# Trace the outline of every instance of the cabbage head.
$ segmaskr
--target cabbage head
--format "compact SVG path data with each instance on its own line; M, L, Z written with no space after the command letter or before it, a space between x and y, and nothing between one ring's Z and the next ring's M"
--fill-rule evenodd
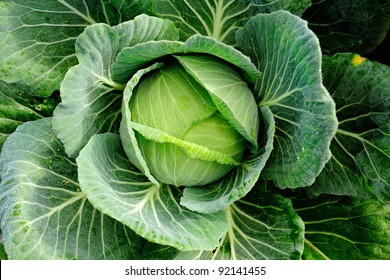
M137 87L129 105L133 124L139 148L153 176L160 182L177 186L195 186L205 185L221 178L232 169L240 164L247 146L251 140L256 144L259 123L258 110L253 94L237 72L228 64L211 56L179 56L176 61L170 62L142 79ZM188 61L212 69L206 79L221 82L235 80L236 87L224 88L221 93L224 97L237 96L246 103L240 102L228 108L213 96L202 84L203 77L199 77L186 66ZM243 128L240 121L247 125L248 131ZM239 115L241 111L245 111L244 116ZM156 138L152 135L161 135Z

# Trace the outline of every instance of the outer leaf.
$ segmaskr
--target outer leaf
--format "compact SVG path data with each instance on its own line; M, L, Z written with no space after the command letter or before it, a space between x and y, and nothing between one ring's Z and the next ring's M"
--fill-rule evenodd
M304 228L303 223L299 216L295 213L292 207L291 201L276 194L261 192L256 187L247 197L236 202L226 208L225 212L227 217L229 229L215 253L214 259L240 259L244 260L257 259L300 259L303 250Z
M167 18L175 22L181 31L181 38L185 39L194 34L199 34L207 36L228 44L234 44L234 34L237 29L245 24L250 17L260 13L271 12L283 9L299 14L303 12L312 2L308 0L278 0L274 1L266 0L248 0L240 1L222 0L212 1L208 0L194 1L168 0L153 0L152 3L152 12L163 18Z
M77 40L76 49L80 62L80 64L70 69L65 76L64 80L61 84L61 96L62 102L56 109L54 113L53 125L58 137L64 144L65 150L70 157L76 157L81 149L87 142L91 136L101 131L108 131L115 130L115 122L119 114L121 97L121 86L114 83L110 79L108 70L118 48L118 41L115 33L109 25L101 24L95 24L84 31Z
M192 54L196 53L212 55L220 58L238 67L240 73L248 83L253 83L259 78L260 73L252 63L249 58L234 48L217 41L211 38L199 35L193 35L184 42L176 41L151 41L139 44L128 48L124 48L118 55L116 60L112 67L112 71L113 79L118 82L125 82L139 69L148 65L158 59L162 60L167 56L173 54Z
M386 0L382 1L362 0L314 0L312 6L304 13L304 18L308 20L310 28L316 33L320 40L322 49L326 53L331 54L339 52L353 52L363 54L371 53L382 41L385 37L390 27L390 1Z
M1 209L0 213L2 222L1 227L5 249L10 259L118 259L139 258L139 239L132 231L94 209L80 190L77 180L77 165L66 157L61 144L55 137L54 133L51 129L51 119L46 118L41 120L22 124L6 141L0 160L2 182L0 188Z
M148 12L151 10L151 1L149 0L109 0L110 3L115 7L116 7L117 11L119 14L120 18L120 22L123 22L127 20L131 20L135 17L139 15L144 13L149 14Z
M267 132L262 137L264 142L263 147L255 154L244 160L241 165L216 183L213 183L207 186L197 187L187 187L184 192L181 202L182 205L194 211L205 213L210 213L224 209L232 203L242 198L250 191L257 181L264 166L269 157L273 147L275 128L275 123L271 111L266 107L261 109L264 122L264 128L261 129Z
M0 80L0 151L3 144L9 135L21 124L26 121L39 119L46 116L50 116L58 102L58 98L57 95L47 98L41 98L33 97L28 94L29 91L17 85L10 85Z
M381 205L373 201L356 198L326 196L322 196L316 199L294 200L294 207L305 223L305 248L303 256L306 259L332 259L336 260L345 259L351 260L360 259L375 259L386 260L390 259L390 207Z
M315 184L308 189L310 193L316 195L323 193L334 194L341 194L376 199L388 204L390 200L390 67L375 62L371 62L366 59L354 54L339 54L332 57L324 56L324 82L336 102L339 127L331 146L332 158L318 178Z
M321 53L317 38L307 27L306 23L299 18L284 11L274 13L265 15L259 15L253 18L241 29L237 33L237 45L249 56L263 74L262 79L257 83L258 101L260 106L269 106L274 115L276 123L276 138L274 150L263 174L268 179L274 180L279 188L295 188L311 185L330 157L329 145L337 126L334 102L322 84L321 77Z
M44 97L51 95L54 90L58 90L65 73L72 65L76 64L76 59L74 55L74 44L77 36L89 25L101 21L109 23L115 23L116 16L109 12L110 8L106 1L99 1L87 0L83 1L73 0L48 1L43 0L3 0L0 4L0 63L1 67L0 78L10 83L21 82L31 87L32 91L38 95Z
M122 48L150 40L173 39L177 38L177 32L172 23L148 16L142 15L131 21L112 27L105 24L96 24L86 29L79 37L76 44L76 53L80 64L70 69L61 85L61 94L62 102L55 111L53 124L59 138L64 144L67 154L72 157L76 157L82 148L92 136L97 133L117 130L117 118L120 112L122 92L125 86L113 81L111 75L111 66L115 59L116 55Z
M177 200L180 195L180 191L174 187L163 185L159 187L153 184L135 167L126 159L119 136L115 134L95 135L80 154L77 160L79 168L79 179L82 190L87 193L88 198L95 207L110 216L133 229L138 234L152 242L169 245L182 250L212 250L217 246L220 238L226 231L226 220L223 212L206 215L199 214L190 211L180 206Z

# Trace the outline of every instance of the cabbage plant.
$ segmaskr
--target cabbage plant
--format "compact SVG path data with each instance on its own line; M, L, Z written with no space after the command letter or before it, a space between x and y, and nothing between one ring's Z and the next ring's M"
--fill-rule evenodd
M306 0L292 1L125 1L20 1L0 1L2 71L0 112L6 121L0 120L0 128L5 131L0 161L1 229L5 251L10 259L345 259L390 258L389 157L389 67L353 53L323 56L325 41L310 28L310 15L322 10L322 1L308 9L311 3Z

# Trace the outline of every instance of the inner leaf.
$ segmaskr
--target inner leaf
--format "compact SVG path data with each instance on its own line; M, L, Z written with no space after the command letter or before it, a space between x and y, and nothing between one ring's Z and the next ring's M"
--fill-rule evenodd
M257 105L249 88L246 82L227 63L213 57L201 55L193 56L188 55L186 56L175 56L185 68L209 93L215 105L219 111L246 140L250 142L252 151L256 151L258 147L257 140L259 129L259 118Z
M182 140L171 135L163 131L147 126L135 122L131 122L131 127L142 135L147 139L160 143L169 143L181 148L190 158L195 159L199 159L204 161L217 162L221 164L224 164L236 166L240 164L240 163L234 160L233 157L229 156L224 153L209 148L198 144Z

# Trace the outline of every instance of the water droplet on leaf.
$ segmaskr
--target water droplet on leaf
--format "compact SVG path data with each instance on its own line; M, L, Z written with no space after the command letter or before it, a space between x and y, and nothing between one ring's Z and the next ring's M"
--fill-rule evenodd
M13 239L13 243L17 245L21 243L21 238L20 234L16 234Z

